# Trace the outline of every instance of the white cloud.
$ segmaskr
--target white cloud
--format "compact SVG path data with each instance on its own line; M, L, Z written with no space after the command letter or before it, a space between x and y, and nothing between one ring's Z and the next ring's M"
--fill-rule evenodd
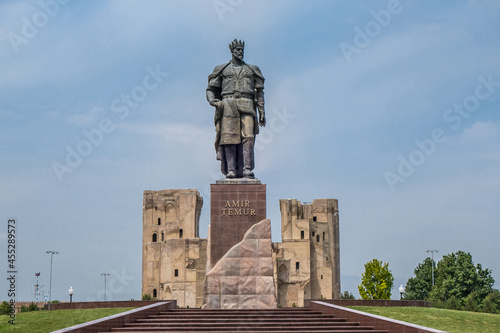
M490 143L496 142L496 143L500 144L500 124L490 121L484 122L478 121L470 127L465 129L462 134L457 141L461 144L467 146L471 146L479 144Z

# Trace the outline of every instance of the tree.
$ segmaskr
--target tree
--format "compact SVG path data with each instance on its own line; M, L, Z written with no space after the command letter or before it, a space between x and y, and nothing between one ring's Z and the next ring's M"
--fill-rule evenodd
M432 265L435 269L435 264L431 258L426 258L423 263L421 263L416 267L414 271L415 277L410 278L406 284L404 300L427 300L431 291L432 287Z
M478 277L478 287L476 290L478 293L478 297L481 299L485 299L488 295L494 291L493 288L495 281L491 274L492 274L492 270L485 268L487 269L482 270L482 265L478 263L476 266Z
M449 300L453 295L462 305L471 293L475 292L474 297L477 304L482 303L486 296L493 291L494 278L491 275L492 271L488 269L482 269L481 264L474 265L471 254L461 251L446 255L438 262L435 274L435 285L430 294L430 299L437 301L439 300L444 302Z
M362 275L362 281L358 288L362 299L390 299L394 278L388 267L389 263L384 263L374 258L373 260L365 264L365 271Z
M355 299L354 295L351 293L347 291L345 291L340 295L340 299Z

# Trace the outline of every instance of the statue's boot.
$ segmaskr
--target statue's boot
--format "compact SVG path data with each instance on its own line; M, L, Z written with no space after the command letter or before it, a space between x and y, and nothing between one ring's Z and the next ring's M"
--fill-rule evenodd
M230 145L224 145L224 149L226 161L227 163L228 173L226 174L226 178L236 178L236 145L232 144Z
M242 141L243 147L243 177L248 178L254 178L254 174L252 170L254 169L254 142L255 138L253 137L246 137L248 138L243 138L243 143Z

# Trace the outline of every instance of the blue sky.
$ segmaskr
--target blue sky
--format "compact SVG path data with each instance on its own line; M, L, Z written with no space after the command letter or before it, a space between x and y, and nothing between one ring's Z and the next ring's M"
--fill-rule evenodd
M31 300L35 272L42 272L42 282L48 292L50 259L45 250L60 252L54 257L52 299L67 300L67 290L73 285L76 301L103 299L103 273L109 273L108 299L140 299L142 191L170 188L196 188L205 199L200 224L200 236L206 237L208 224L209 184L221 177L213 148L213 110L205 100L206 81L214 66L229 61L228 43L235 38L246 40L245 61L259 66L266 78L265 91L268 126L257 138L255 175L267 185L267 211L273 225L273 240L280 241L279 198L295 198L307 203L318 197L339 199L342 289L356 294L364 264L374 258L387 262L395 277L395 287L405 283L430 249L439 249L435 258L460 250L470 252L475 262L493 270L493 277L500 282L500 223L500 57L500 4L495 1L256 1L241 0L189 1L45 1L0 1L0 216L5 222L0 230L0 246L6 250L6 221L13 216L18 222L18 299ZM7 291L6 279L1 279L0 289ZM1 267L7 270L5 255Z

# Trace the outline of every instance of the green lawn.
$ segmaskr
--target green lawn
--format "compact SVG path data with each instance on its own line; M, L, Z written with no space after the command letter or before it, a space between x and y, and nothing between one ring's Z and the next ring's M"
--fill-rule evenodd
M409 307L357 307L350 307L350 308L420 325L434 328L452 333L500 333L500 315L431 308ZM71 326L129 310L132 308L113 308L111 309L60 310L52 311L40 311L21 313L16 314L16 325L7 324L9 319L6 315L0 316L0 332L44 333Z
M354 307L348 307L353 309L399 320L453 333L500 333L500 314L492 314L461 311L432 308L410 307L374 307L356 306Z
M127 311L133 308L109 308L104 309L94 309L72 310L37 311L20 313L16 314L15 326L8 323L9 317L5 315L0 315L0 332L37 333L45 333L83 323L89 321Z

